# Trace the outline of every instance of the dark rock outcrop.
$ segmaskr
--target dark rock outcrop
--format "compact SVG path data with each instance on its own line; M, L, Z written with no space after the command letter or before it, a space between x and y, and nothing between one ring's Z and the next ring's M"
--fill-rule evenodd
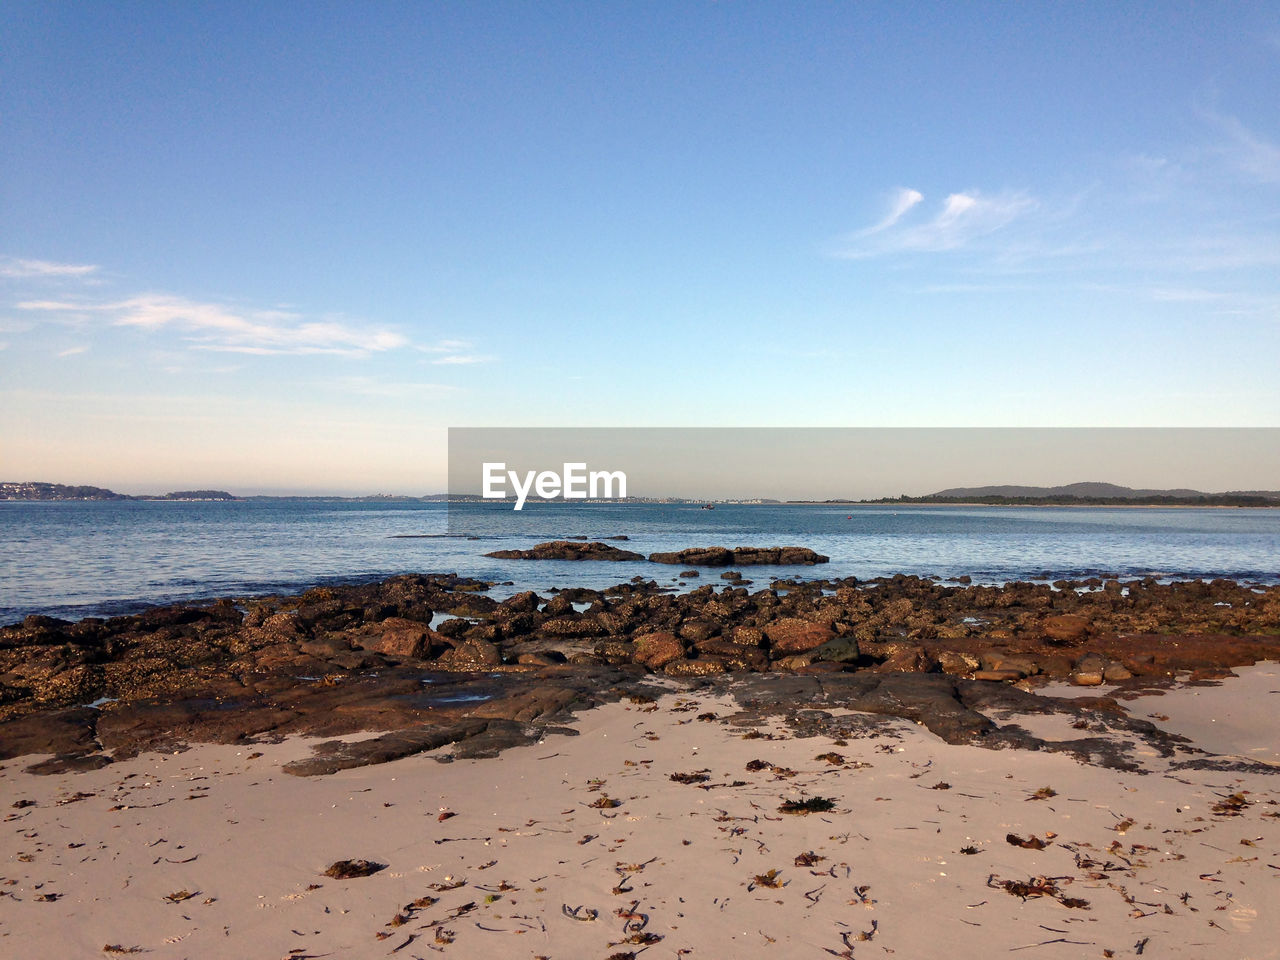
M533 560L569 560L580 561L587 560L622 561L645 560L643 555L600 542L583 542L567 540L539 543L532 548L524 550L501 550L486 554L487 557L498 559Z
M649 558L652 562L692 567L705 566L770 565L810 565L830 562L830 558L803 547L790 546L765 548L755 547L708 547L690 548L675 552L658 552L650 554Z

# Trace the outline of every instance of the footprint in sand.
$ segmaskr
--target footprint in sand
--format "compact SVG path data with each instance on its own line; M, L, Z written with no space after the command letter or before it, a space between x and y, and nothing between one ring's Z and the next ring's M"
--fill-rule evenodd
M1245 907L1239 907L1233 910L1230 918L1233 925L1239 932L1244 933L1250 932L1257 917L1257 910Z

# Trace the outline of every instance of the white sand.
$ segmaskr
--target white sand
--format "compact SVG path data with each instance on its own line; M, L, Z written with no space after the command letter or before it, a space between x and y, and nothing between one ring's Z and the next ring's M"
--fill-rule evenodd
M205 746L174 756L150 755L81 775L36 777L20 772L33 758L9 762L0 773L0 956L8 958L102 957L105 944L140 949L153 958L401 957L606 958L621 953L658 957L1100 957L1104 956L1191 957L1280 957L1280 779L1271 776L1189 772L1138 775L1084 766L1066 756L947 746L914 724L892 723L889 735L837 745L826 739L743 740L741 728L695 718L700 712L735 713L732 702L669 697L653 708L621 703L582 714L577 737L558 736L490 760L438 763L428 755L310 780L284 775L278 764L309 752L300 740L251 749ZM1051 877L1061 896L1089 901L1072 909L1047 896L1021 900L997 884ZM371 877L341 881L320 875L332 860L367 857L390 865ZM787 817L778 803L807 795L835 798L835 812ZM1210 812L1221 798L1244 790L1251 804L1234 817ZM669 774L707 770L712 789L670 782ZM1007 833L1053 839L1043 851L1010 846ZM1231 723L1250 729L1244 710L1272 707L1237 696ZM793 778L744 768L756 758L798 771ZM440 900L390 925L403 906L427 894ZM814 758L832 749L845 756L841 767ZM810 850L825 859L796 867L795 857ZM1185 691L1157 699L1172 719L1174 703ZM622 942L638 933L662 938L649 945ZM776 868L777 890L753 881ZM603 795L622 801L615 809L591 808ZM175 904L164 897L185 890L195 895ZM458 890L430 889L462 879ZM1057 795L1030 800L1044 786Z
M1262 762L1280 764L1280 663L1265 662L1233 670L1237 677L1223 682L1179 688L1175 695L1156 695L1122 702L1133 716L1148 719L1161 728L1188 737L1201 747L1214 753L1234 755Z
M1037 692L1056 697L1115 697L1133 717L1150 721L1163 730L1189 738L1199 747L1212 753L1271 764L1280 764L1280 663L1263 661L1253 665L1233 668L1234 677L1222 681L1199 681L1193 684L1181 684L1171 691L1156 689L1135 694L1117 686L1085 687L1059 682L1041 686ZM1035 721L1021 725L1031 728Z

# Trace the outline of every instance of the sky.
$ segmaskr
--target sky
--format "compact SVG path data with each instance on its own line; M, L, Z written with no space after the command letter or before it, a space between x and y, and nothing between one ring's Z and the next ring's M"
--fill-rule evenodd
M447 427L1280 426L1280 3L1099 3L69 3L11 0L0 6L0 479L85 483L131 492L213 486L238 492L429 493L444 490Z
M449 494L500 498L534 497L543 474L548 496L577 499L578 495L641 498L824 500L926 495L950 489L987 486L991 477L1017 477L1020 485L1057 487L1063 477L1098 478L1135 489L1249 492L1272 488L1280 472L1280 428L925 428L790 428L453 428L448 431Z

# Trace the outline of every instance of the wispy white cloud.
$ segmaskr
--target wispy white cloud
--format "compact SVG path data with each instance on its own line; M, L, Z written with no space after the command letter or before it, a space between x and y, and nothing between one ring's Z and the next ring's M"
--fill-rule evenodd
M428 353L453 353L465 351L471 349L473 345L470 341L458 339L444 339L428 344L415 344L415 349Z
M389 381L367 376L351 376L339 378L331 383L344 392L366 396L403 398L436 395L450 392L456 389L453 385L411 381Z
M89 348L87 345L78 345L63 350L56 353L57 358L63 358L82 354L88 352Z
M1223 300L1227 298L1228 294L1218 291L1213 291L1200 288L1158 287L1149 291L1150 298L1159 302L1180 303L1204 303Z
M451 354L431 360L430 363L437 365L469 365L490 362L493 358L485 355L467 354Z
M411 348L430 355L432 363L462 365L481 363L493 359L476 351L468 340L449 338L417 344L396 329L333 315L311 315L285 304L259 308L230 302L199 300L158 291L111 297L100 292L99 280L91 276L101 268L94 265L62 264L48 261L0 256L0 276L16 281L10 288L17 300L12 317L0 317L0 333L22 332L50 323L80 330L104 326L168 336L152 340L154 346L178 347L184 350L255 356L294 355L327 355L361 357ZM49 278L79 279L79 290L51 294L45 282ZM165 367L177 369L180 364L168 361Z
M884 218L877 223L858 232L855 236L870 236L884 231L892 227L913 207L923 201L923 194L916 190L908 188L899 188L891 200L890 207Z
M290 355L323 354L359 356L402 348L410 343L401 333L330 319L310 319L293 312L278 310L253 310L156 293L148 293L121 300L102 302L75 300L31 300L18 303L19 309L52 315L93 316L105 318L111 325L153 331L172 329L182 332L193 349L256 355Z
M913 222L905 216L925 199L917 190L899 190L887 216L876 224L848 235L838 244L832 254L845 259L862 259L889 254L939 252L957 250L997 232L1037 207L1036 199L1021 191L1007 191L991 196L975 191L951 193L943 202L931 218L923 222Z
M46 278L68 278L85 277L95 273L100 269L97 265L67 264L34 259L0 257L0 277L19 279Z
M1239 171L1260 183L1280 183L1280 145L1267 139L1248 127L1238 117L1203 111L1205 118L1224 135L1225 139L1213 150Z
M415 345L416 349L436 356L427 362L434 365L472 365L490 362L495 358L474 352L472 343L466 340L454 339L443 339L434 343Z
M17 309L48 312L68 312L85 309L83 305L67 301L47 300L30 300L17 303Z

